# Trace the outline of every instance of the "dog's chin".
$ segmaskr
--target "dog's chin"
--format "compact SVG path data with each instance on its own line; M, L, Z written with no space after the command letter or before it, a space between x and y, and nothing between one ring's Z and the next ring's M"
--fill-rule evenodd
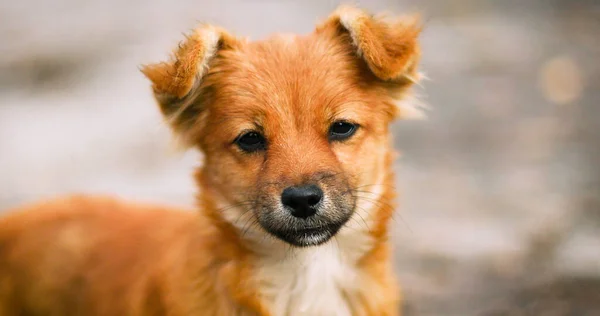
M331 239L339 230L343 225L343 223L333 223L326 225L317 227L305 228L293 228L286 230L275 230L264 227L267 231L283 241L288 243L293 246L300 247L304 247L317 246L325 243Z

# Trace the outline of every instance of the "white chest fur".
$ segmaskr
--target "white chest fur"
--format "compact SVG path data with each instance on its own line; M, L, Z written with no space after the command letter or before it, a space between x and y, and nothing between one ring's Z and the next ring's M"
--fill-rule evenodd
M303 315L319 316L323 315L332 316L351 316L360 303L358 297L365 295L364 290L371 287L372 283L368 276L358 267L357 262L372 246L373 241L370 235L351 225L347 225L332 239L323 245L305 248L285 247L285 251L271 252L272 256L262 259L259 268L260 287L262 296L266 299L274 316L292 316Z
M263 294L269 301L274 316L282 316L309 315L313 316L326 315L351 315L351 311L347 297L348 293L354 292L360 277L359 271L351 263L333 239L327 244L317 247L298 249L300 248L292 248L281 258L277 259L273 258L266 261L261 269L261 276L263 288Z

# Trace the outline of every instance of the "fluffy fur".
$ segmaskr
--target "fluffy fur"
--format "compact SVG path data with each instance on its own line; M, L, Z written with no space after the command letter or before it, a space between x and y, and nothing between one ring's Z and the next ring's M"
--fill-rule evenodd
M392 269L389 230L394 193L392 167L393 153L388 125L393 119L412 113L397 107L398 101L408 99L411 85L419 79L416 67L419 57L417 38L420 29L413 17L389 21L353 7L340 7L309 35L273 36L257 43L239 39L219 28L202 24L179 45L170 61L144 66L142 72L150 79L159 107L174 132L188 146L202 150L205 162L195 175L200 191L196 213L120 201L106 197L73 196L23 207L0 220L0 315L395 315L399 314L401 297ZM259 220L278 211L276 198L284 187L305 181L318 181L326 193L323 205L333 216L344 210L352 212L350 219L330 241L315 247L294 247L268 234ZM268 141L268 150L258 153L244 153L232 143L246 129L260 129ZM356 122L360 127L352 138L336 144L326 140L329 124L340 119ZM352 209L338 207L352 202Z

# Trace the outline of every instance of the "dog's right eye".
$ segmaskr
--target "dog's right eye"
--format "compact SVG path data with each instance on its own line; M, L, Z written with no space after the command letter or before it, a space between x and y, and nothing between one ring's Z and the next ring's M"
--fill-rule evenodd
M259 133L254 131L250 131L242 134L235 140L235 144L241 149L246 152L253 152L266 149L266 139Z

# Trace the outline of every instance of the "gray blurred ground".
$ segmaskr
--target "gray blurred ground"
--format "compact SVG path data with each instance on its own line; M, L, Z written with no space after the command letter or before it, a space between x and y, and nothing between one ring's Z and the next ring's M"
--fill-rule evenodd
M428 121L406 121L395 124L396 144L403 154L397 166L400 209L395 218L396 267L405 291L407 315L600 315L600 134L597 123L600 118L600 1L520 0L490 1L462 0L363 1L361 5L371 10L422 11L427 21L423 36L423 68L430 79L419 91L431 109ZM164 59L169 49L181 39L181 33L203 20L218 24L239 35L260 38L274 31L307 33L338 4L334 1L174 1L147 1L3 0L0 8L0 210L62 193L81 192L116 194L128 198L187 206L193 203L194 186L190 174L198 159L197 153L175 154L150 94L149 85L136 68L139 64Z

